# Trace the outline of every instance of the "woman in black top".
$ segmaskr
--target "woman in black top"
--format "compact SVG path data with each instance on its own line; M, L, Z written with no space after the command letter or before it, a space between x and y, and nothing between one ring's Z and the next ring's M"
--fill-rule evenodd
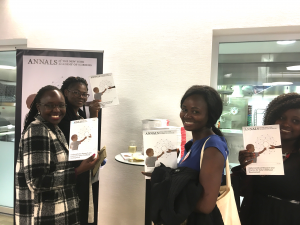
M292 225L300 224L300 134L300 95L296 93L282 94L270 102L265 112L264 121L265 125L279 124L280 128L281 142L282 146L275 147L282 147L284 170L285 175L255 176L247 176L242 170L248 165L252 163L253 153L246 150L240 151L239 156L240 166L233 168L233 176L239 176L242 182L241 190L244 197L240 214L242 225L281 225L285 224ZM274 148L274 145L269 148Z
M70 121L75 120L82 119L86 119L86 114L80 109L86 102L89 95L88 92L88 86L87 82L84 78L78 77L68 77L63 83L61 90L65 97L66 105L67 103L66 115L59 124L60 129L62 130L69 145L70 129ZM89 182L90 170L78 176L76 187L79 196L80 202L79 204L80 218L81 225L89 224L93 224L93 223L88 223L89 201ZM94 213L94 224L98 224L97 223L98 199L98 194L99 182L95 182L92 186L93 190ZM98 117L98 112L100 109L99 100L95 100L89 104L90 117ZM74 161L74 167L80 166L81 161Z

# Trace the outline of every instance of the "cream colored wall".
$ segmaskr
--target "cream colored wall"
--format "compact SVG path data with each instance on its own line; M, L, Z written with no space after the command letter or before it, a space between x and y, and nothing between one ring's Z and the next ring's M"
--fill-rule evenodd
M114 159L115 154L126 151L129 139L137 140L138 147L142 146L141 120L147 118L166 118L170 120L170 125L180 126L179 113L179 101L185 90L193 84L210 84L212 40L213 29L230 29L238 33L241 28L300 25L299 1L290 0L282 1L266 0L220 1L212 0L206 1L186 0L182 1L168 0L134 0L130 1L114 0L89 0L83 1L41 0L0 0L0 39L23 38L28 38L28 47L39 48L52 48L98 50L104 50L104 72L110 72L114 74L121 105L103 110L102 143L107 146L109 162L101 172L99 216L99 224L112 225L140 225L144 223L144 212L145 182L140 172L142 168L117 163Z

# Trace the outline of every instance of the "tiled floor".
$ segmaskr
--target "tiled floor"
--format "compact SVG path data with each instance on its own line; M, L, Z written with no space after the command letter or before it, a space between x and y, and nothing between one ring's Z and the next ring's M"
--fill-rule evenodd
M2 214L0 212L0 225L13 225L13 217L12 215Z

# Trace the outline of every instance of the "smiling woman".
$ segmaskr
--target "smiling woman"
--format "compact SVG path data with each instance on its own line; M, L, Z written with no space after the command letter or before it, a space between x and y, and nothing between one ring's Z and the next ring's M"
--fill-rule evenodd
M66 115L63 119L58 125L62 131L65 136L68 143L70 139L70 121L84 119L86 119L86 114L80 108L84 106L89 96L88 91L88 86L87 82L84 78L78 77L68 77L63 83L61 90L65 97L67 105L66 111ZM76 185L76 189L79 196L80 202L79 201L80 219L81 225L97 223L98 207L98 190L99 182L91 183L90 180L90 171L87 171L78 177ZM90 117L98 117L98 113L100 109L99 100L93 100L89 105ZM81 161L73 161L74 168L80 165ZM93 192L89 192L91 184L92 185ZM93 201L89 201L93 198ZM92 210L94 212L92 215ZM92 216L94 213L94 217Z
M242 225L278 225L285 224L294 225L299 224L300 218L299 210L300 198L300 110L300 95L297 93L282 94L270 102L266 110L264 118L264 125L269 125L278 124L280 128L281 142L281 146L271 146L270 148L282 149L284 165L284 175L280 176L246 176L242 169L252 163L253 153L245 150L239 152L239 159L241 166L233 168L233 176L238 176L242 187L240 195L244 197L240 213Z
M199 181L203 187L203 192L202 196L198 201L195 209L198 213L202 213L206 214L213 213L216 219L220 213L216 205L219 190L222 179L222 175L226 159L228 154L228 150L226 142L220 130L214 126L221 115L223 106L222 101L216 90L208 86L194 85L186 91L181 101L181 109L180 116L185 129L192 132L193 139L186 143L185 148L184 155L178 165L178 167L188 167L195 170L200 171L199 176ZM201 169L200 168L200 157L202 148L205 143L205 145ZM211 224L217 224L216 221Z
M15 212L15 221L17 225L50 224L60 224L64 225L75 224L80 224L79 218L78 197L75 187L77 175L91 169L97 163L98 158L94 159L93 156L83 161L76 169L68 160L68 147L65 138L63 134L57 125L62 120L66 113L66 106L64 97L59 89L51 85L43 87L39 90L32 104L26 119L20 142L16 167L15 182L16 193Z
M53 124L53 125L57 125L62 119L65 115L66 111L66 106L63 95L62 95L60 91L56 90L54 90L50 92L49 91L48 95L40 100L40 103L37 103L37 108L41 116L47 121Z

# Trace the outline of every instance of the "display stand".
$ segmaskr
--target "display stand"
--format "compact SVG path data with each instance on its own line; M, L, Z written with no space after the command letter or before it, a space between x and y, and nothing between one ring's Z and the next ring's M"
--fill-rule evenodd
M145 182L146 186L145 201L145 225L152 225L151 218L151 213L150 215L151 207L151 183L150 179L146 179ZM144 162L130 162L126 160L125 161L121 155L122 154L119 154L115 156L115 160L121 163L123 163L128 165L139 166L144 166Z

